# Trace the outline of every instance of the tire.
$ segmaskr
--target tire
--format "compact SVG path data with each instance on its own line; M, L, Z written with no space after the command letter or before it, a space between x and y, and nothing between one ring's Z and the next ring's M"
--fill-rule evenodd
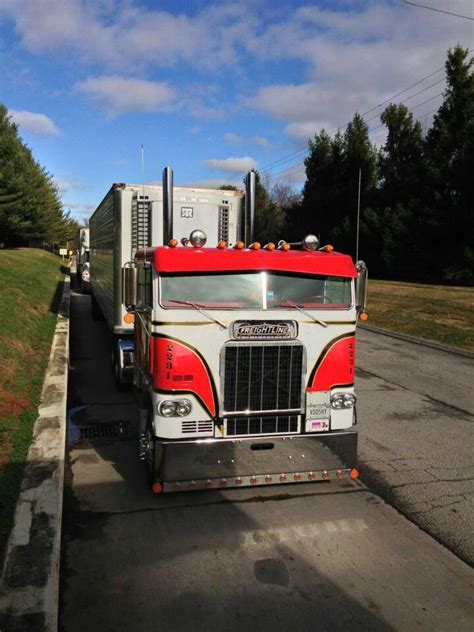
M93 320L96 321L104 320L104 317L100 308L93 294L91 294L91 315Z
M123 381L121 374L119 355L117 348L117 342L115 341L113 342L112 357L112 370L114 377L115 383L118 391L123 392L129 390L131 386L129 383Z

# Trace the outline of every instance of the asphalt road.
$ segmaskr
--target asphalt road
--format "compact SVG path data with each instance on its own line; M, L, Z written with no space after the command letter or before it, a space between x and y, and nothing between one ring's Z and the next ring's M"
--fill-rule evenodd
M293 485L289 488L246 489L153 496L147 490L133 429L137 414L130 394L116 392L109 367L109 337L105 324L89 320L89 296L72 293L69 454L63 522L60 629L66 632L84 631L233 630L473 630L474 620L472 569L361 484L346 482ZM373 434L372 425L390 423L386 416L409 408L410 398L425 397L407 386L400 398L407 403L402 410L396 400L391 409L385 401L398 391L392 376L378 377L379 369L372 359L373 374L360 376L359 418L362 437ZM84 426L94 424L102 429L102 438L84 438ZM373 452L364 438L360 449L365 462ZM360 356L364 368L364 343L361 339ZM376 434L373 440L384 446L385 439ZM404 449L398 442L396 454Z

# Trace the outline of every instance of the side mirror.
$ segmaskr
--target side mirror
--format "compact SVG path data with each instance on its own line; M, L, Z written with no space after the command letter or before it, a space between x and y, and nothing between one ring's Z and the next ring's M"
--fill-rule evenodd
M365 311L367 299L368 270L364 261L358 261L355 266L358 273L358 277L356 280L356 307L359 312Z
M122 302L127 309L135 307L137 302L137 269L134 267L130 267L126 264L122 269Z

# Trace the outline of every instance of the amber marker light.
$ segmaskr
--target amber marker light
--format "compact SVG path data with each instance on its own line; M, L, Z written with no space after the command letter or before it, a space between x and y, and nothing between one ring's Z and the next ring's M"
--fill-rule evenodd
M226 241L222 240L218 242L217 247L219 249L225 249L227 248L227 244Z
M261 246L260 242L253 242L249 247L250 249L254 250L258 250L262 247Z
M287 482L287 476L285 474L281 474L279 478L280 482L282 483Z
M210 479L208 480L207 480L206 484L206 488L208 488L208 489L213 487L213 483Z
M328 480L329 478L329 473L327 471L323 471L322 475L322 479L324 480Z
M268 242L264 247L264 249L271 251L273 251L275 248L275 244L271 242Z
M285 242L285 243L282 244L278 246L278 250L286 252L286 251L290 250L290 244Z
M273 479L272 476L268 475L265 478L265 482L268 483L272 483Z
M367 321L368 319L368 314L365 312L361 312L359 315L359 319L362 321Z
M339 470L336 472L336 476L339 480L343 479L344 474L343 473L341 470Z
M176 248L178 244L178 241L175 239L170 239L168 243L168 246L171 248Z
M130 313L126 313L124 317L124 322L127 324L133 324L134 322L134 315Z
M351 470L350 477L353 479L357 479L359 477L359 473L357 469L355 469L355 468Z
M301 474L297 473L294 475L294 479L296 482L301 481L302 477L301 478Z
M335 248L331 245L326 245L322 247L318 250L325 252L332 252L334 249Z
M257 478L254 476L252 476L250 480L251 485L256 485L257 483Z
M154 494L158 494L162 492L163 491L163 487L161 483L154 483L152 487L152 490Z
M222 479L220 482L220 487L227 487L228 483L226 479Z
M239 250L243 250L245 246L244 242L240 241L239 241L234 245L234 249Z

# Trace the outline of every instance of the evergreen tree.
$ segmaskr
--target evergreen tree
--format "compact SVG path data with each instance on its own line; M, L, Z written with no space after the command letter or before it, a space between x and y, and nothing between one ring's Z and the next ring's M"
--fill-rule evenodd
M419 211L423 203L423 185L425 178L422 131L420 123L413 121L413 116L404 105L390 104L382 114L381 120L388 130L386 142L379 155L379 187L373 199L374 208L364 212L363 227L363 249L370 253L378 274L390 278L417 278L421 273L419 266L412 263L420 260L421 254L419 238L421 228Z
M430 210L426 218L429 229L425 246L430 255L429 260L432 273L439 275L448 280L474 280L474 217L473 213L474 205L473 183L474 163L474 78L473 59L469 57L469 51L460 46L448 51L446 66L447 87L444 94L444 100L436 115L427 136L426 148L429 168L428 187Z

